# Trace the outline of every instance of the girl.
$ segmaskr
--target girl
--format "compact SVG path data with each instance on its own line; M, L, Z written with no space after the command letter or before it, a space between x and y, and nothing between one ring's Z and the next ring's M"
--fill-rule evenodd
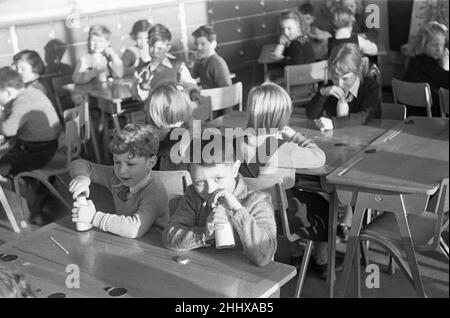
M358 45L360 49L363 54L372 55L377 54L378 50L377 45L366 38L366 36L360 34L354 33L355 16L349 8L342 6L336 6L333 11L333 24L335 28L335 32L334 37L328 39L328 50L329 56L333 49L338 46L342 44L348 43L352 43Z
M148 117L149 124L154 127L159 138L159 142L158 161L154 169L165 170L181 170L186 167L182 164L177 164L173 163L170 157L170 152L172 147L180 141L178 140L171 140L170 136L173 129L184 130L188 129L191 116L191 107L189 98L181 86L171 83L164 83L154 88L151 92L145 104L145 111Z
M103 25L96 24L90 27L88 38L88 49L89 53L80 57L75 68L72 78L75 83L80 84L85 84L95 79L102 82L106 81L108 77L114 77L121 78L123 75L123 65L122 61L115 51L110 46L111 31Z
M45 71L45 66L43 61L39 55L36 51L28 50L24 50L14 55L13 60L13 65L16 71L20 74L25 85L25 87L32 86L37 89L38 89L46 95L48 96L48 90L41 78L41 76Z
M315 56L314 51L307 34L309 33L309 27L302 15L293 11L282 14L280 21L280 26L282 30L282 35L280 36L279 43L273 53L275 59L281 59L284 57L285 64L306 64L315 62Z
M433 116L440 116L440 110L438 94L439 88L449 89L449 50L445 47L448 35L448 28L444 25L434 21L426 24L420 31L413 52L414 57L409 61L403 80L411 82L427 82L431 86L433 103L432 112ZM412 107L408 107L408 116L419 115L426 116L425 109Z
M127 48L122 57L123 62L125 70L125 75L129 76L133 75L137 67L142 64L150 61L149 49L148 42L148 32L152 25L148 20L137 20L134 24L130 33L130 37L136 42L135 46Z
M340 46L334 49L328 61L328 65L329 75L333 84L322 88L306 107L306 115L311 119L315 119L316 126L321 130L330 130L336 128L355 125L363 125L370 121L371 117L380 117L381 113L381 103L379 93L379 86L376 80L370 73L368 67L368 59L363 57L358 47L354 44L347 43Z
M295 178L295 168L317 168L325 165L325 154L314 142L288 126L292 111L292 101L288 94L278 85L271 83L266 83L252 89L249 94L247 106L249 117L247 127L251 132L244 140L241 146L242 152L246 156L241 171L244 176L251 177L267 174L275 174L282 177L285 189L290 189L287 194L294 194L297 210L290 220L291 230L303 237L316 241L316 268L322 278L326 275L327 254L326 249L327 243L328 203L320 194L304 191L294 188ZM295 264L300 257L293 255L298 254L298 246L291 246L292 258L291 262ZM262 153L266 155L269 151L267 158L257 156Z

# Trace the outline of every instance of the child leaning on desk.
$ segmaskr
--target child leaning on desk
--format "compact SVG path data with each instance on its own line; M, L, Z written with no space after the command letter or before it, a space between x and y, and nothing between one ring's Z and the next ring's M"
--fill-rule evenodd
M314 119L317 127L321 130L330 130L337 128L348 126L363 125L370 121L374 116L376 118L381 116L381 103L379 93L379 85L373 73L369 68L368 63L368 59L363 56L357 45L348 43L339 46L334 49L328 60L328 70L332 83L321 88L306 107L306 114L310 119Z
M163 234L163 243L166 248L177 251L187 251L198 248L212 245L214 240L214 232L223 229L224 225L230 222L233 228L236 245L242 248L246 257L259 266L263 266L267 264L273 259L277 246L276 227L273 208L269 194L256 191L250 191L239 173L240 161L235 158L235 151L228 151L233 148L232 141L227 140L222 135L219 142L212 149L210 143L217 142L217 138L213 138L214 141L193 139L186 153L190 161L190 172L193 182L188 188L180 204L171 218Z
M152 169L156 162L156 156L158 149L158 139L149 126L137 123L130 123L114 135L109 147L113 156L114 166L106 166L97 164L81 159L73 161L70 166L70 174L73 179L70 183L69 189L75 199L81 194L85 193L88 198L90 191L89 185L94 182L106 187L112 193L116 212L115 214L97 211L93 202L89 199L86 206L75 201L72 216L72 221L90 224L101 229L124 237L137 238L143 235L153 226L163 229L168 222L168 196L165 188L159 179L153 178Z
M72 78L75 84L84 84L96 79L101 82L106 81L108 77L122 78L124 71L122 60L110 46L111 31L106 27L99 24L95 24L89 29L88 38L88 54L81 56L76 65Z
M25 87L32 86L37 89L41 90L46 96L50 96L49 95L48 89L44 83L41 78L45 71L45 66L43 61L37 52L29 50L23 50L13 56L13 65L16 71L20 74L25 85Z
M135 22L130 33L130 37L135 41L135 46L130 47L126 49L122 56L122 60L124 65L125 71L125 76L133 76L137 68L144 63L148 63L151 58L150 58L148 42L148 32L152 25L148 20L143 19Z

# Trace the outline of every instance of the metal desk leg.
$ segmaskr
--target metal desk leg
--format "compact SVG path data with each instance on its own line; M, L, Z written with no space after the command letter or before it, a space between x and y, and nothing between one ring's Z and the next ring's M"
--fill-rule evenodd
M337 220L338 200L335 192L330 193L329 218L328 241L328 269L327 282L329 290L329 297L332 298L334 297L335 271L335 264L336 246L337 224Z

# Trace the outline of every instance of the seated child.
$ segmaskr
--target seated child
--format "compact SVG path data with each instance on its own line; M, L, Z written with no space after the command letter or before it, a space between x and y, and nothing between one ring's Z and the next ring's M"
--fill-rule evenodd
M34 51L28 50L24 50L14 55L13 60L13 64L16 71L20 74L25 85L25 87L32 86L37 89L38 89L48 96L49 91L47 87L43 81L42 82L41 76L45 71L45 67L44 63L38 53Z
M328 69L329 75L332 81L332 85L322 87L306 107L306 115L311 119L315 119L316 126L321 130L329 130L346 126L363 125L369 122L373 116L376 118L381 116L381 103L379 93L379 85L374 77L369 74L368 63L367 59L364 59L358 47L354 44L347 43L335 48L328 60Z
M66 45L61 41L57 39L52 39L54 40L49 41L44 48L45 53L44 58L46 63L45 74L59 74L63 75L68 74L73 74L73 68L71 65L63 63L62 59L66 51Z
M355 33L360 34L366 38L371 41L376 41L378 36L378 30L375 28L368 28L366 24L367 14L363 11L364 7L360 0L340 0L340 4L345 7L346 7L351 11L355 18L355 22L353 30Z
M182 84L185 87L191 89L197 88L196 81L192 77L184 62L174 58L169 53L171 46L170 42L172 38L170 31L166 27L161 24L157 24L152 26L148 33L149 49L151 59L150 62L137 69L137 82L134 87L136 96L145 102L151 89L162 83L169 82Z
M61 131L61 126L56 112L50 101L42 92L31 85L26 88L19 73L8 67L2 67L0 71L0 134L8 138L16 136L16 140L14 145L0 160L0 175L4 176L8 174L14 176L23 171L27 171L40 168L52 159L57 150L58 142L58 137Z
M148 32L152 25L148 20L143 19L135 22L130 33L130 37L136 42L135 46L127 48L123 54L122 59L124 65L125 71L125 76L132 76L136 70L140 65L144 63L148 63L150 59L148 43Z
M89 29L88 42L88 54L81 56L76 65L72 78L74 83L81 84L87 83L93 80L97 80L103 82L109 77L122 78L124 71L122 61L115 51L110 46L111 31L103 25L95 24Z
M363 54L369 55L373 55L377 54L378 50L377 45L364 37L361 34L353 33L353 27L355 22L355 18L351 10L346 7L342 6L336 6L333 11L333 23L335 28L335 32L334 37L328 39L328 50L329 56L333 49L338 46L342 44L348 43L352 43L357 45Z
M193 182L188 188L180 204L171 219L163 234L163 243L166 248L177 251L186 251L212 245L214 241L214 232L223 228L223 224L230 222L233 228L236 247L242 249L247 258L259 266L267 265L273 258L277 247L276 225L274 217L274 212L269 194L249 190L239 172L240 161L235 159L235 153L226 152L233 142L221 137L219 142L204 140L193 140L187 152L190 160L190 171ZM215 143L212 149L210 143Z
M432 93L433 104L432 111L432 116L440 116L440 109L438 93L439 88L449 89L449 50L445 47L448 34L448 30L446 26L437 22L429 22L420 30L413 53L414 57L409 62L403 80L411 82L424 82L429 83ZM419 108L407 106L408 110L408 116L426 116L426 112L425 108Z
M196 61L192 71L193 78L200 78L201 87L204 89L223 87L232 85L230 77L230 72L227 64L224 59L217 54L215 50L217 43L217 34L211 25L203 25L197 29L192 33L196 47Z
M80 159L73 161L70 166L70 174L73 178L68 187L75 200L81 193L89 197L89 184L94 182L106 187L112 194L116 210L116 214L97 211L92 201L88 200L85 206L74 200L74 207L72 211L72 221L94 225L104 231L130 238L137 238L143 235L153 226L163 229L168 222L168 196L165 188L159 179L152 178L152 168L155 164L158 147L158 139L152 132L151 128L143 124L130 123L114 135L109 146L114 160L114 166L104 166Z
M182 170L187 169L186 165L173 163L170 157L171 147L179 142L179 139L171 139L171 132L175 129L183 130L188 129L191 116L191 107L189 98L183 88L172 83L163 83L153 89L145 103L145 113L147 114L150 125L154 127L159 140L158 161L154 169L166 171L169 170Z
M284 59L285 64L293 65L313 63L316 59L312 45L308 36L309 32L309 27L302 15L296 12L291 11L282 14L280 18L280 25L283 33L280 37L279 42L273 54L275 58Z
M0 263L0 298L35 298L35 295L29 283L25 277L25 275L17 271L11 269L5 266Z
M306 23L309 27L309 31L308 35L311 40L311 43L313 47L316 59L320 60L322 59L326 59L328 55L328 50L327 46L328 40L332 36L330 32L324 31L316 26L316 19L313 4L309 3L305 3L299 7L299 12L303 17Z

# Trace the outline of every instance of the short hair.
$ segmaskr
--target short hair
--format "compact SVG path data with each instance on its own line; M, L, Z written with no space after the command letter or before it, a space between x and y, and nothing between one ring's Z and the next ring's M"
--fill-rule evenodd
M0 89L1 91L7 89L5 88L9 88L20 89L25 87L25 86L21 77L19 73L11 68L12 67L2 67L4 68L0 68Z
M217 40L217 34L212 25L204 25L196 29L192 34L192 36L196 38L202 37L206 37L210 43Z
M281 14L279 21L281 28L281 23L286 20L291 19L297 22L301 31L303 35L307 35L310 31L310 27L303 16L298 12L294 11L289 11Z
M95 24L90 27L88 34L89 39L93 36L99 36L104 38L109 41L111 37L112 32L105 26L100 24Z
M16 65L19 61L23 61L31 65L33 74L34 73L40 75L44 74L45 70L45 65L42 59L39 54L35 51L31 50L23 50L13 56L13 61Z
M114 133L112 140L109 145L109 148L112 154L123 154L128 152L131 158L137 156L146 158L150 158L158 154L159 141L157 136L150 126L140 123L129 123L122 129Z
M148 32L148 37L149 45L150 47L154 45L157 41L166 41L170 42L172 38L171 32L170 32L168 28L161 24L156 24L152 26Z
M368 73L368 61L366 61L357 44L350 43L346 43L335 47L332 51L328 60L328 68L330 76L341 76L348 73L352 72L358 75L362 80Z
M185 156L189 156L189 160L184 161L191 164L198 164L202 166L214 166L218 164L233 164L236 160L236 139L231 140L226 138L223 134L211 135L209 139L205 139L203 135L201 139L193 138L185 152ZM205 157L204 154L208 154Z
M313 5L311 3L307 2L303 4L299 7L299 12L304 15L308 15L314 16L315 11Z
M183 87L180 85L172 83L162 83L153 89L150 94L145 103L145 111L149 119L149 123L159 128L168 128L169 126L178 122L185 122L191 118L191 109L190 100Z
M351 0L354 1L355 5L356 5L355 14L357 14L361 13L361 12L363 5L361 2L361 0ZM344 3L346 3L344 2L348 0L339 0L340 4L346 7Z
M290 118L292 113L292 100L285 90L281 87L273 83L265 83L251 89L248 96L247 106L248 114L248 120L247 127L256 129L261 128L274 128L281 129L288 124Z
M48 51L54 53L54 55L60 59L62 59L63 56L66 51L66 47L64 43L60 40L58 39L54 39L50 41L44 46L45 51Z
M342 5L337 5L333 10L333 24L335 28L335 29L339 29L349 27L353 27L353 26L355 22L355 17L351 11L351 10L346 7Z
M144 19L136 21L133 25L130 34L130 36L134 38L135 37L136 37L138 33L143 32L148 32L152 26L152 25L148 20Z
M0 264L0 298L34 298L35 296L30 285L23 274L17 271L12 270L4 265Z
M424 53L425 47L430 39L437 34L443 34L447 41L448 33L448 28L443 24L439 23L436 21L430 21L423 26L419 31L418 35L413 48L413 55L419 55Z

